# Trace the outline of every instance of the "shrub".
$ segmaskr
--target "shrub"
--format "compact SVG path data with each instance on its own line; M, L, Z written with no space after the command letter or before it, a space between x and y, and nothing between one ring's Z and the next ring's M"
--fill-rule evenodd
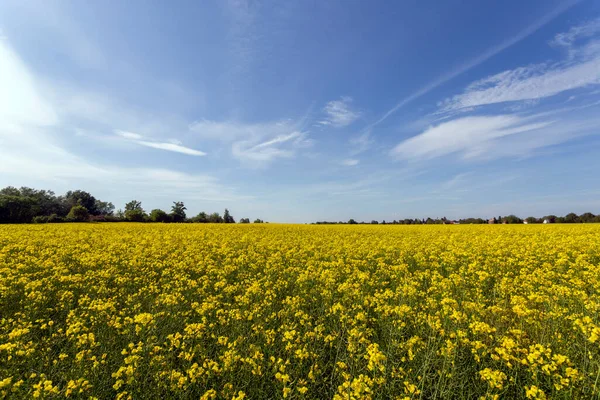
M48 221L48 216L35 216L32 220L33 223L47 223Z
M171 216L164 211L159 209L155 209L150 212L149 216L149 220L152 222L171 222Z
M73 222L83 222L88 221L90 216L88 211L84 206L80 205L74 205L69 212L66 218L68 221Z
M65 220L63 217L59 216L56 214L51 214L48 218L47 222L50 223L61 223L65 221Z

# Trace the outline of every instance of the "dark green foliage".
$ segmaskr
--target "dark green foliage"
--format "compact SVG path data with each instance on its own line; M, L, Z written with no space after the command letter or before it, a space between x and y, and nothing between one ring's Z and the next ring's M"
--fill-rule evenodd
M77 204L72 207L67 216L66 219L71 222L84 222L89 220L90 219L90 215L87 209L83 206L79 204Z
M150 212L149 217L149 221L152 222L162 222L164 223L171 222L171 216L164 211L159 209L154 209Z
M200 212L198 215L189 219L189 222L196 223L208 223L208 215L204 212Z
M186 218L186 214L185 212L186 208L183 202L173 202L172 210L170 215L173 222L184 222Z
M76 190L74 191L69 191L61 198L63 203L67 210L70 210L74 205L79 204L86 208L91 215L112 215L115 206L109 202L104 202L97 199L89 193L81 190Z
M208 222L211 223L223 223L224 221L224 220L220 215L220 214L216 212L211 214L208 217Z
M579 221L583 223L599 222L597 220L597 218L593 213L587 212L579 216Z
M521 219L514 215L510 215L505 217L504 216L503 222L507 223L508 224L521 224L523 221Z
M0 195L0 221L6 223L29 223L35 215L35 200L29 197L10 195Z
M146 219L146 215L142 207L141 202L136 200L132 200L125 205L125 209L124 216L127 221L136 222L142 222Z
M564 222L567 223L576 223L580 222L579 217L574 213L568 213L564 218Z
M223 222L226 223L235 223L235 219L230 214L228 209L225 209L223 218Z
M42 216L37 216L33 217L32 222L37 224L42 223L47 223L48 221L48 216L46 216L40 215Z

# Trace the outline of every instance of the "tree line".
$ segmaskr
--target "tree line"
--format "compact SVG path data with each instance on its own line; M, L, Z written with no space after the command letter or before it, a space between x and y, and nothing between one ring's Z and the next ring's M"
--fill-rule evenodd
M600 223L600 215L595 215L589 211L580 215L574 213L570 213L564 216L548 215L540 218L534 217L529 217L522 219L514 215L502 216L494 217L490 219L478 218L467 218L456 220L450 220L445 217L440 218L404 219L389 221L384 220L380 222L376 220L358 222L354 219L351 219L346 222L342 221L318 221L312 224L376 224L409 225L440 224L519 224L527 223L529 224L544 223Z
M159 209L154 209L147 213L139 200L133 200L125 204L124 209L115 210L115 206L110 202L101 201L89 193L82 190L69 191L58 197L52 190L38 190L26 187L17 188L11 186L0 189L0 223L48 223L71 222L118 222L122 221L176 223L188 222L193 223L236 223L235 219L226 208L222 216L217 212L211 213L201 212L197 215L189 218L186 213L187 209L183 202L173 202L170 212ZM238 223L250 223L250 218L241 218ZM253 223L263 223L262 219L256 219Z

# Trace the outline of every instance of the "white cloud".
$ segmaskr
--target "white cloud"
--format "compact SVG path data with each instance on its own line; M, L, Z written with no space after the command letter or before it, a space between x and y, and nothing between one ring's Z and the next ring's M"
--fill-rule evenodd
M184 154L196 156L204 156L207 154L201 151L189 148L184 146L178 145L172 143L156 142L142 141L138 141L137 143L144 146L157 149L181 153Z
M328 102L323 109L323 112L327 115L324 119L318 122L320 125L331 126L338 128L347 126L351 124L359 118L360 112L352 110L350 106L353 100L349 97L342 97L341 99Z
M288 134L280 135L265 141L256 144L254 140L238 141L232 144L232 152L233 156L243 161L266 163L270 162L278 158L289 158L294 156L296 149L312 145L312 141L308 139L306 134L301 132L293 132Z
M138 140L142 140L143 138L143 136L136 133L125 131L120 130L116 130L115 132L117 135L127 139Z
M580 25L570 28L569 31L557 34L550 42L551 45L561 47L571 47L578 40L582 38L588 38L600 33L600 18L596 18L596 19L588 21Z
M4 125L24 123L28 125L43 126L50 126L58 123L58 116L52 106L46 102L37 87L37 83L26 67L4 39L0 39L0 124Z
M119 136L124 138L139 145L157 149L181 153L184 154L196 156L203 156L207 154L205 152L183 146L179 144L171 142L160 142L145 140L143 136L139 134L131 132L120 130L116 130L115 133Z
M592 22L576 27L565 33L558 34L551 43L568 48L569 55L567 59L557 63L551 64L544 63L511 69L485 78L470 84L464 92L446 100L440 104L442 112L466 111L476 107L507 102L534 101L553 96L571 90L600 84L600 40L592 39L581 45L575 46L575 42L579 39L592 37L600 32L600 19Z
M345 159L341 161L340 164L344 166L354 166L358 165L360 161L357 159Z
M574 65L562 65L548 68L545 64L528 67L523 67L503 72L476 82L468 87L463 94L457 95L443 103L443 111L449 111L498 103L540 99L558 94L565 91L597 84L600 84L600 57Z
M81 157L64 147L60 136L55 134L71 128L58 112L61 108L44 96L39 83L5 41L0 39L0 94L0 187L8 185L52 188L58 192L76 187L89 190L100 197L118 201L126 201L123 196L139 196L143 198L154 198L158 196L169 196L176 199L222 202L249 198L237 193L233 188L223 185L217 178L201 173L186 173L158 167L123 167L113 162L95 162ZM129 141L143 141L142 135L127 131L118 131L116 136ZM173 143L151 142L142 145L161 146L178 146L182 148L165 148L172 151L195 151ZM92 113L91 117L99 117Z
M500 115L496 116L475 116L461 118L430 127L420 134L404 141L397 145L391 152L394 157L407 160L428 159L458 152L462 153L464 158L470 158L480 156L487 152L496 140L506 136L537 130L549 126L552 122L530 122L530 119L523 118L513 115Z
M352 138L348 141L351 147L350 155L357 155L366 151L371 147L374 141L371 137L371 131L367 131L362 134L358 136Z
M202 139L231 143L231 155L238 160L256 165L265 165L279 158L290 158L295 156L298 150L312 145L313 141L308 137L308 133L299 130L301 124L289 120L285 120L263 123L247 124L229 121L210 121L204 120L192 123L189 128Z
M410 95L406 97L389 110L379 119L365 128L368 130L380 124L407 104L428 93L445 83L479 65L529 36L561 14L579 2L581 0L570 0L564 2L542 17L518 33L499 44L490 48L481 54L436 79Z

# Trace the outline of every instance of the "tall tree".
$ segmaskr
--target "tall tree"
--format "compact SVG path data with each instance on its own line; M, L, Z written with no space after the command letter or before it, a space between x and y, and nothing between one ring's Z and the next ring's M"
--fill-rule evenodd
M208 222L213 223L223 223L224 221L222 217L221 217L219 213L216 212L211 214L208 217Z
M235 219L231 216L228 209L225 209L223 219L225 223L235 223Z
M96 204L96 200L94 196L87 192L82 190L77 190L73 191L69 191L62 197L62 201L66 210L71 210L73 206L78 205L78 204L86 208L88 212L92 215L98 215Z
M142 202L135 200L133 200L125 204L125 211L124 213L125 219L129 221L140 222L144 221L146 216L144 211L142 207Z
M175 204L172 206L171 217L174 223L175 222L184 222L186 218L186 214L185 212L186 208L183 202L172 202Z

